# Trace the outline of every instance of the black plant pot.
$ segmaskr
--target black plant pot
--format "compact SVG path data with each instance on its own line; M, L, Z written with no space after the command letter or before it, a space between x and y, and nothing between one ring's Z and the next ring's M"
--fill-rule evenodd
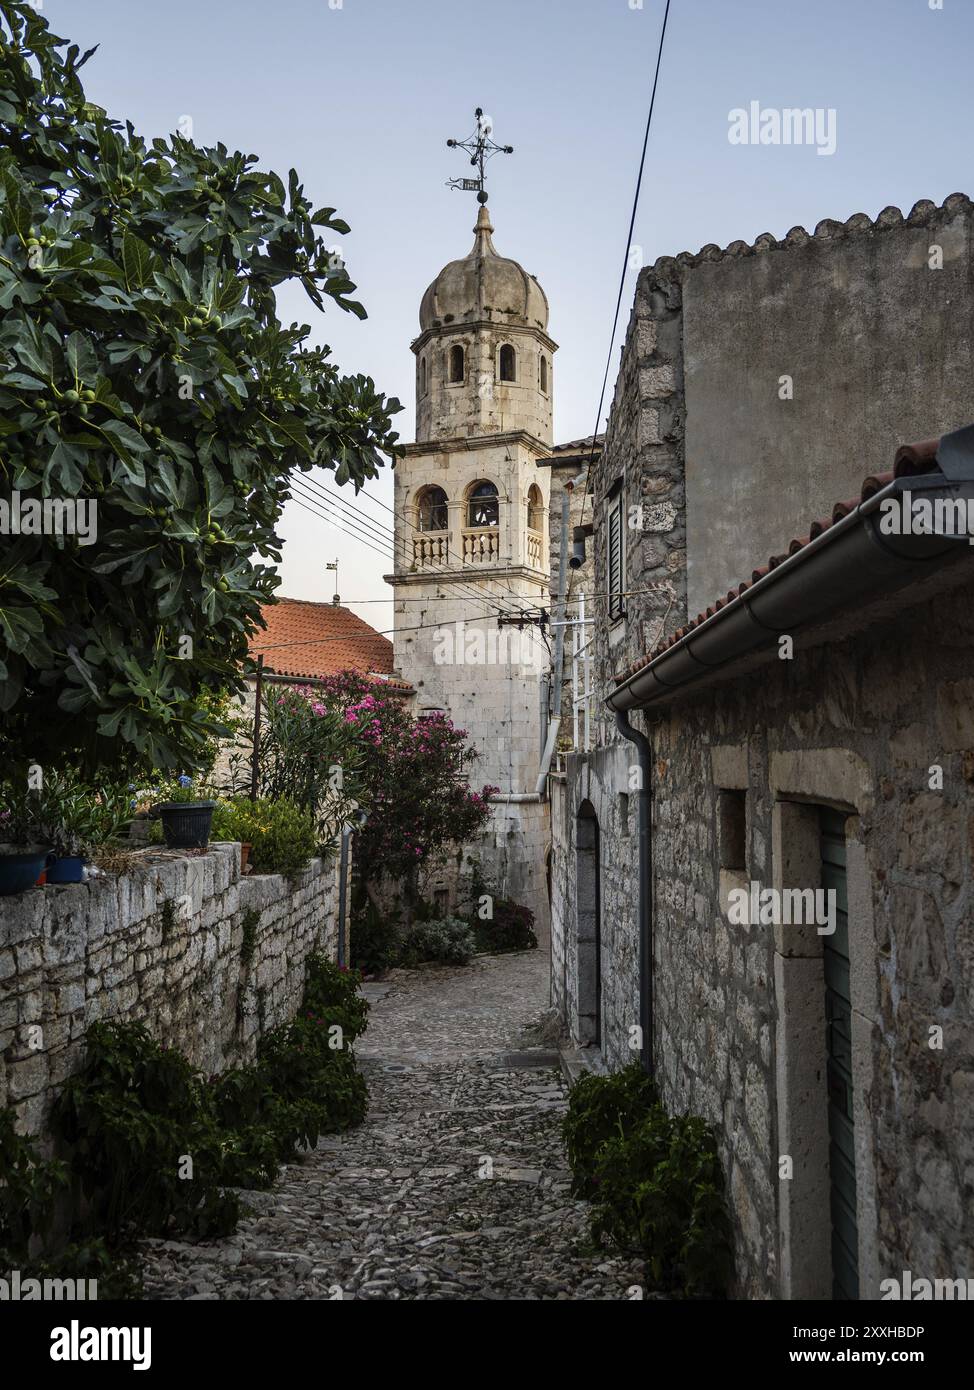
M208 845L215 802L211 800L194 803L183 803L177 802L163 803L154 808L161 819L164 838L168 848L203 848Z

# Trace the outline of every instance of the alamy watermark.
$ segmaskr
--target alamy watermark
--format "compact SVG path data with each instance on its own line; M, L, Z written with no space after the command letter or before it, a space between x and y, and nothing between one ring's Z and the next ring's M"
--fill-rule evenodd
M0 1301L97 1301L97 1279L51 1278L23 1277L19 1269L8 1270L6 1277L0 1277Z
M836 890L819 888L789 889L762 888L759 882L751 881L748 886L731 889L727 895L727 914L729 922L736 925L754 926L775 925L815 925L819 935L832 935L836 929Z
M938 1279L915 1278L910 1270L904 1270L899 1279L892 1277L880 1280L880 1299L884 1301L891 1300L916 1301L974 1301L974 1278Z
M974 544L974 498L946 498L939 496L933 498L904 491L901 497L888 497L879 504L880 518L878 527L880 534L901 536L928 535L967 537L969 544Z
M459 621L434 629L432 643L433 660L436 665L466 665L470 666L507 665L539 667L547 662L547 652L543 644L534 637L530 627L523 630L515 626L485 628Z
M814 146L818 155L830 156L835 153L837 140L837 114L835 108L763 108L758 100L752 100L746 108L735 108L728 113L728 141L734 145L803 145Z
M25 497L15 490L9 498L0 497L0 536L32 535L75 535L80 546L92 545L97 539L97 499L47 497L45 498Z

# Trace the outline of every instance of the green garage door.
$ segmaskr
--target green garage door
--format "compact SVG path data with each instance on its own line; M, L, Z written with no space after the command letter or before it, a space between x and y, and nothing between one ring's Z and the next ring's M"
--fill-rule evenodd
M836 929L832 935L823 935L826 1004L831 1236L833 1299L856 1300L859 1296L857 1208L856 1192L852 1060L850 970L848 936L845 825L846 814L822 808L820 821L822 888L835 891Z

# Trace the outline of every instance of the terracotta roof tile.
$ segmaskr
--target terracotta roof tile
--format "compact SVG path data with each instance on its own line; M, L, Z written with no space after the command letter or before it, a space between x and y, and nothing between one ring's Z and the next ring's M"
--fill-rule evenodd
M263 605L261 610L266 628L251 637L249 647L251 658L264 655L264 668L268 673L314 679L352 670L381 677L391 675L393 668L393 643L346 607L281 597L276 603ZM385 681L389 685L406 690L411 689L406 681Z
M863 501L867 500L896 478L915 476L935 471L939 438L898 448L892 472L872 475L864 479L858 497L834 504L831 517L813 522L806 537L791 539L786 552L770 557L766 564L752 570L750 580L743 581L684 626L678 629L614 678L616 685L623 684L668 649L678 644L685 636L776 568L849 514Z

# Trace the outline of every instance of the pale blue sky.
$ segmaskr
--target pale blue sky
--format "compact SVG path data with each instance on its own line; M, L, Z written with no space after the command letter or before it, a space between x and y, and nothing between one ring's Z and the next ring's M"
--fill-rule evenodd
M296 293L283 298L283 313L311 323L317 340L330 343L343 370L367 372L408 407L398 418L403 438L412 438L414 377L411 351L422 291L444 263L468 252L476 207L473 195L448 191L445 180L468 172L463 154L446 149L445 139L469 135L477 104L493 116L496 138L517 148L489 166L495 245L537 275L550 298L552 335L562 347L555 361L555 434L559 441L589 433L594 423L656 53L664 0L537 0L341 0L170 0L43 0L52 28L84 46L102 44L85 71L89 96L151 138L191 115L196 139L257 153L263 167L297 168L315 202L334 205L353 227L343 250L370 317L364 324L336 311L321 316ZM974 189L971 165L974 146L974 0L866 0L673 0L635 239L645 259L833 219ZM323 560L339 556L341 593L350 600L386 599L383 559L292 505L285 516L284 594L321 600L334 591ZM829 158L808 147L737 147L728 142L728 112L756 100L764 106L836 108L837 149ZM388 603L353 604L375 626L389 627ZM628 275L620 332L624 332L636 276ZM389 503L389 477L369 489Z

